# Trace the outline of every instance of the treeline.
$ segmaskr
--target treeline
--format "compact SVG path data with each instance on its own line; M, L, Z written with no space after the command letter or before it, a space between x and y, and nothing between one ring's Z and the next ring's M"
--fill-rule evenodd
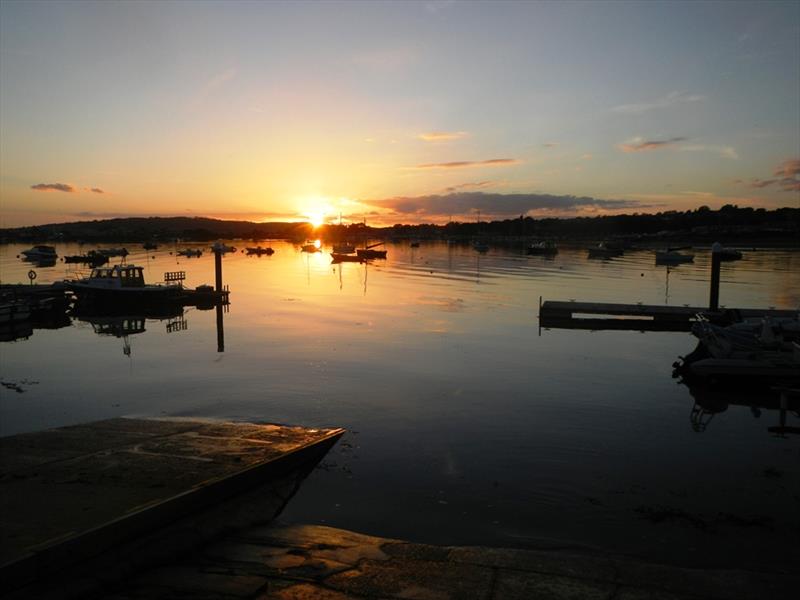
M202 217L158 217L140 218L136 217L54 224L0 230L0 238L6 241L27 241L46 240L81 241L86 243L161 240L210 241L218 239L233 239L237 238L258 239L276 238L281 239L303 239L310 234L311 226L306 223L287 223L283 222L263 223L256 223L248 221L228 221Z
M56 224L0 230L0 238L4 241L35 241L50 240L94 242L117 242L159 240L209 241L217 239L284 239L301 241L314 237L322 237L328 240L382 238L459 239L480 237L503 238L601 239L617 237L681 237L703 240L774 239L800 243L800 208L781 208L773 210L726 205L716 211L704 206L688 211L668 211L652 214L630 214L587 217L538 219L526 217L487 222L451 222L444 225L428 224L371 227L360 223L347 225L325 225L314 230L309 223L257 223L246 221L228 221L199 217L177 217L127 218Z
M771 236L788 236L800 234L800 208L782 208L773 210L726 205L716 211L704 206L688 211L668 211L651 214L628 214L587 217L537 219L521 216L515 219L477 223L452 222L445 225L396 225L391 228L395 236L408 237L428 237L442 234L447 237L504 236L514 236L569 239L600 239L610 237L626 237L687 234L698 236L717 234L755 234Z

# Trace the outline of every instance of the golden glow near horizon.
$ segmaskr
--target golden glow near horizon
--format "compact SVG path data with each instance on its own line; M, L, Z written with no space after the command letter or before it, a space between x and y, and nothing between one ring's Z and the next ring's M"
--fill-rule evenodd
M231 220L337 222L340 213L351 223L368 219L370 224L469 222L480 209L484 219L585 216L737 205L770 208L799 205L800 185L797 13L794 3L743 3L723 21L703 3L639 4L448 3L434 19L426 3L342 3L247 3L185 2L178 11L171 3L71 3L0 2L0 203L0 227L134 216L200 216ZM491 72L490 83L464 95ZM202 42L213 35L223 53ZM696 56L719 57L710 63L697 63ZM480 31L486 44L474 44L474 31ZM695 64L696 69L674 71L679 64ZM752 85L752 70L758 71L760 84ZM515 77L514 73L537 73L535 78Z

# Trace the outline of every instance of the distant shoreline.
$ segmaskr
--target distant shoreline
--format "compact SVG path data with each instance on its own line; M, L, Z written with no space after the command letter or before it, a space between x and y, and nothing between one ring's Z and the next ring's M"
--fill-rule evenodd
M138 217L50 224L46 225L0 229L0 243L23 242L141 243L152 240L161 243L186 242L207 242L219 239L265 240L278 239L300 242L310 239L363 241L371 239L400 240L404 239L466 241L478 239L489 243L504 244L547 239L562 242L586 243L612 239L628 241L639 245L658 244L710 244L717 241L731 245L758 246L800 247L800 208L758 209L727 205L715 211L705 207L683 212L673 211L651 214L613 215L559 219L522 217L497 221L453 222L442 225L426 224L374 227L361 223L320 225L316 229L309 223L230 221L201 217Z

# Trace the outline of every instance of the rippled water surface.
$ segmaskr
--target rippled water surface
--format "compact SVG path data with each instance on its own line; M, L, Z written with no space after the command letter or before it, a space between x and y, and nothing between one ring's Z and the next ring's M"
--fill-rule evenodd
M766 431L778 421L778 411L748 407L748 398L728 397L703 432L694 430L689 417L695 400L688 389L671 378L672 362L696 346L690 334L538 329L538 299L703 305L708 301L709 252L698 249L694 264L656 268L652 252L632 252L612 261L588 261L584 248L564 249L552 260L497 248L481 256L468 247L434 243L389 245L387 261L331 265L329 254L302 254L297 246L275 241L273 257L225 256L224 279L231 290L231 305L219 333L214 311L187 310L181 318L145 320L144 331L121 337L97 332L119 330L120 324L86 316L58 329L35 329L27 339L1 343L0 434L6 435L117 416L190 416L346 427L349 433L308 480L285 511L284 520L323 523L383 536L450 544L585 546L685 564L791 564L800 540L800 436L781 438ZM732 307L800 307L800 252L786 250L746 251L744 260L723 265L721 303ZM214 283L213 258L175 259L171 247L132 253L127 262L144 265L149 282L161 280L165 271L186 270L188 284ZM16 258L24 246L0 246L0 275L4 284L26 281L30 265ZM37 270L37 284L75 275L62 262ZM83 248L62 243L58 254L78 254ZM218 349L218 333L224 336L224 353ZM789 424L800 425L800 419L790 413Z

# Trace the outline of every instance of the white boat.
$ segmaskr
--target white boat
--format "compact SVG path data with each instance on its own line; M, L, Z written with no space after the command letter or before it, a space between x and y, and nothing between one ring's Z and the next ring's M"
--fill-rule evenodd
M117 304L151 302L161 302L175 299L181 294L183 287L180 280L163 284L145 284L143 272L143 267L132 265L116 265L112 267L100 267L92 269L90 276L86 278L65 282L67 289L73 291L79 300L85 300L95 302L108 302Z
M58 258L54 247L46 245L36 245L31 248L20 253L27 259L35 261L50 260L54 260Z

